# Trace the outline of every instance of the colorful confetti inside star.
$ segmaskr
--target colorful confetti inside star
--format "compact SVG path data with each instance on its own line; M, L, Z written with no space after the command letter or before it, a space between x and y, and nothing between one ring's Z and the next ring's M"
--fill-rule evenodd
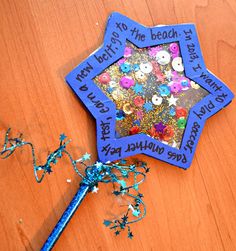
M175 98L172 94L170 98L167 98L168 102L169 102L169 106L173 105L176 106L176 101L177 103L178 98Z
M152 111L153 109L152 103L150 102L146 102L143 107L145 108L146 112Z
M154 125L155 128L157 132L161 132L162 133L165 127L166 126L162 124L164 123L160 122L159 123Z
M112 93L113 89L112 87L108 87L107 90L108 93Z
M136 94L141 93L143 93L143 85L141 84L136 83L134 87L133 86L133 90L134 90Z

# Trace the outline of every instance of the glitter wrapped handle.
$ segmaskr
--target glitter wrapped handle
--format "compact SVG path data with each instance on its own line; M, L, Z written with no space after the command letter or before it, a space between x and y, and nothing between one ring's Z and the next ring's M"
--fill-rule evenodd
M84 198L88 192L90 187L86 184L81 184L81 185L78 191L75 195L71 202L56 225L45 243L42 248L41 251L46 251L51 250L54 245L66 226L72 217L76 210L79 206Z

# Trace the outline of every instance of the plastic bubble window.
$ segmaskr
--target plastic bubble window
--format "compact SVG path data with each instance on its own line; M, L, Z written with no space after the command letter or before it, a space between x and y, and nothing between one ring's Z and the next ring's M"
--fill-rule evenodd
M208 92L193 81L185 76L184 67L178 42L164 44L152 47L143 48L139 48L127 41L123 57L107 68L93 80L100 88L116 105L116 138L126 137L125 136L143 133L175 148L180 148L181 143L188 117L189 110L202 99L209 94Z

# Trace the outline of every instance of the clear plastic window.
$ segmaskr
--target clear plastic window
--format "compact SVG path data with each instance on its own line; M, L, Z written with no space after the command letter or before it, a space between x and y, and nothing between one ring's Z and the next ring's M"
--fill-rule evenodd
M146 134L164 143L176 148L180 147L187 121L189 110L198 102L209 93L197 84L185 76L184 67L178 42L143 48L139 48L129 42L127 42L123 57L109 67L93 80L101 89L116 105L116 137L118 138L130 135L142 133Z

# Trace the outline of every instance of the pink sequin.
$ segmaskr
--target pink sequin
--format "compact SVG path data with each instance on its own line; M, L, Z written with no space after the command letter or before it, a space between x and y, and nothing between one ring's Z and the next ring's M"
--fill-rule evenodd
M182 90L182 86L181 86L180 82L173 82L170 86L171 93L175 93L174 94L178 93Z
M100 78L98 78L101 83L104 84L108 84L109 83L111 79L109 74L105 72L106 73L102 73L99 77Z
M171 43L169 47L169 48L171 52L171 53L175 54L179 54L179 47L177 43Z
M120 65L126 62L126 58L120 58L122 59L118 60L117 64Z
M158 51L162 50L162 47L161 46L157 46L155 47L150 47L148 52L151 57L155 57Z
M128 47L125 47L124 53L124 57L130 57L132 54L132 50L133 52L132 48Z
M128 89L132 86L134 85L134 80L130 77L123 76L120 80L120 84L123 88Z

